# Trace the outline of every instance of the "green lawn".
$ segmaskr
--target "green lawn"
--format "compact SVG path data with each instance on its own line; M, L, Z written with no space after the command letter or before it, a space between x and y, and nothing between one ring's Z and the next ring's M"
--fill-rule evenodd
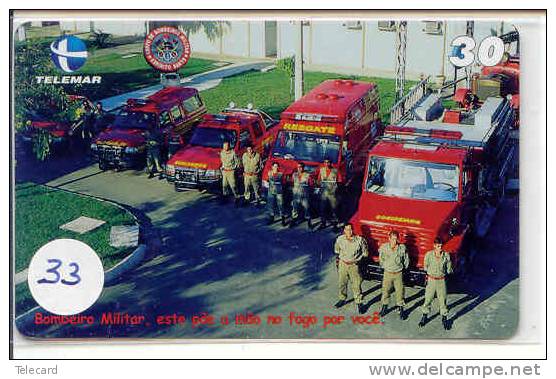
M84 242L91 246L99 255L105 269L112 267L129 253L129 249L114 248L109 245L110 227L116 225L134 224L135 220L129 213L108 203L64 191L52 189L47 187L30 183L16 184L15 199L15 271L19 272L27 267L34 253L47 242L57 238L73 238ZM86 216L107 221L104 225L90 232L81 235L70 231L62 230L58 227L80 216Z
M203 91L201 95L210 113L222 111L232 101L238 106L244 106L251 102L255 107L261 109L277 118L286 107L293 102L293 96L290 92L290 79L284 71L274 70L266 73L258 72L251 72L224 79L220 85L212 89ZM384 122L389 120L389 110L394 101L395 79L390 79L344 75L320 72L305 72L305 93L327 79L353 79L367 81L376 83L379 87L381 106L381 115ZM408 87L414 84L409 82Z
M125 59L124 57L132 54L109 53L111 54L92 55L87 61L84 67L80 70L80 74L87 75L102 75L102 83L99 85L81 87L79 93L92 99L96 100L143 88L152 85L160 84L160 73L152 68L145 60L142 53L132 53L136 54ZM211 60L196 58L191 58L189 61L179 72L182 78L217 68L223 63Z
M99 254L105 270L113 266L130 253L130 248L114 248L109 245L110 227L114 225L121 225L134 224L135 220L129 213L108 203L98 201L94 199L30 183L16 184L15 197L15 269L17 273L26 268L35 252L44 244L56 238L72 238L85 242ZM90 232L81 235L73 232L62 230L58 227L82 215L105 220L106 224ZM21 314L37 305L30 293L26 281L16 286L15 293L16 305L16 315Z

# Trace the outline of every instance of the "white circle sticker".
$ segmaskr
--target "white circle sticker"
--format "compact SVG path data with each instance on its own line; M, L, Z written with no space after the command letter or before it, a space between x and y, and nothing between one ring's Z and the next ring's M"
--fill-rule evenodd
M28 271L28 283L30 291L33 297L41 307L54 314L61 315L74 315L84 311L94 304L100 295L104 284L104 272L101 260L94 250L86 244L80 241L72 239L56 239L42 246L35 254L30 263Z

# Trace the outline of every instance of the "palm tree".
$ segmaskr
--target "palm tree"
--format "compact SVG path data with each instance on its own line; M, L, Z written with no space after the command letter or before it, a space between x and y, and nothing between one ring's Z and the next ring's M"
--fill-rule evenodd
M189 38L191 34L197 33L202 30L209 40L209 41L213 41L217 38L221 37L230 25L230 21L153 21L149 23L149 30L162 26L173 26L182 30L186 35Z

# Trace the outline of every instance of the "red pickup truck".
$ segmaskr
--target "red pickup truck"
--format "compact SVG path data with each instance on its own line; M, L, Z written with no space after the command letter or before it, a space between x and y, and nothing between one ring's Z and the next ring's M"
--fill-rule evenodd
M195 128L187 145L175 153L167 163L166 172L168 180L174 183L176 190L196 188L201 189L214 189L219 187L221 179L220 165L221 165L219 154L224 142L228 142L240 160L248 145L260 153L263 160L267 157L272 143L275 138L272 128L277 122L264 112L249 107L242 109L230 107L218 114L210 114L204 115L202 120Z

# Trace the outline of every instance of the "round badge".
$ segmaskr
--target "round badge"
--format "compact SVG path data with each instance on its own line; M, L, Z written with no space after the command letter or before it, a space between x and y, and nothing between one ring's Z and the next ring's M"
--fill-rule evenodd
M174 27L165 26L154 29L150 32L145 39L144 44L144 56L148 63L154 68L163 72L176 72L188 62L191 54L190 44L185 33Z
M101 260L94 250L85 243L72 239L58 239L47 243L36 252L31 261L28 270L28 283L31 294L38 304L49 312L59 315L72 315L80 313L92 306L99 297L104 285L104 272Z

